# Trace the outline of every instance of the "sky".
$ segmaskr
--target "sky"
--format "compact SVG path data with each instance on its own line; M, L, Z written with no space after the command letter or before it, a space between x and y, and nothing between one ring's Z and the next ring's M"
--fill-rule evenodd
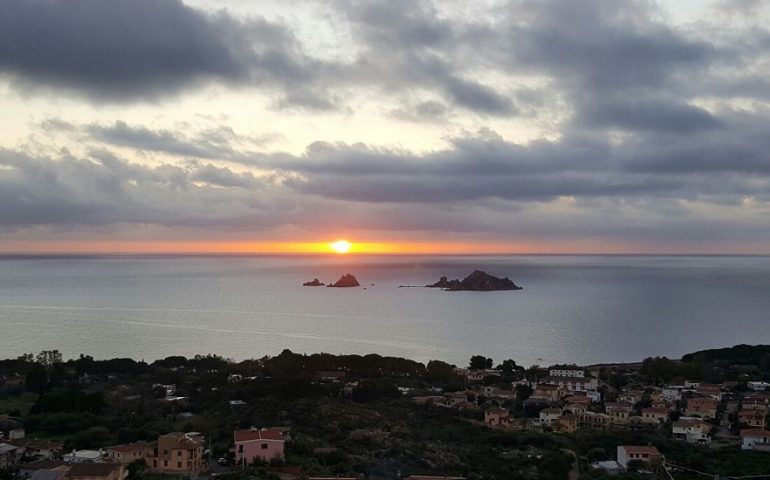
M402 253L770 253L770 0L473 0L293 0L0 0L0 253L311 252L340 237L353 242L353 251Z

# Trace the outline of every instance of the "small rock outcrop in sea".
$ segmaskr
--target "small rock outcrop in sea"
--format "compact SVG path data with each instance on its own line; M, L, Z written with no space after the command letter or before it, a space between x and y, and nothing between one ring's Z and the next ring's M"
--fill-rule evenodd
M323 286L326 284L322 282L321 282L316 278L315 277L312 281L306 282L303 283L303 286L309 286L314 287L319 286Z
M425 287L432 288L441 288L447 291L494 291L519 290L523 289L508 278L499 278L488 274L480 270L476 270L463 280L454 279L449 281L444 275L438 282Z
M354 275L350 274L344 274L335 284L329 284L328 287L356 287L360 286L360 284Z

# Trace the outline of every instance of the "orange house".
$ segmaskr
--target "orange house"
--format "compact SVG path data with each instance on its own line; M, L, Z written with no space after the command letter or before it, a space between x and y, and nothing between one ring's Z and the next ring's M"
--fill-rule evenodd
M695 398L687 399L687 404L685 412L686 416L699 416L702 418L713 418L716 416L718 401L712 398L704 397L699 397Z
M203 436L196 434L187 434L179 432L173 432L159 437L157 447L147 453L146 460L149 469L154 472L174 474L198 474L203 468Z

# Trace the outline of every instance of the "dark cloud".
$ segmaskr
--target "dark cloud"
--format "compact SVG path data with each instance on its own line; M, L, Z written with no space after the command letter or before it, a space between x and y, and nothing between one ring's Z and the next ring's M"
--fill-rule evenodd
M653 98L647 99L643 98L616 100L606 98L601 101L589 103L580 107L576 123L582 126L617 128L635 131L657 130L681 134L703 129L711 129L718 128L721 124L720 120L714 115L702 108L682 103L677 99Z
M18 88L27 90L34 87L63 88L102 100L117 101L158 98L210 80L236 84L290 85L307 82L319 65L301 54L291 33L281 26L260 19L238 20L223 12L213 15L206 14L185 5L178 0L4 0L0 20L0 72L10 76Z

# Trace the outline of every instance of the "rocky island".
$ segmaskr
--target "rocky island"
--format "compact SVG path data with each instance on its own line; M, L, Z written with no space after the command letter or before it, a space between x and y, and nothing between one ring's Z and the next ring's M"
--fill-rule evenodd
M303 286L311 286L309 287L323 286L326 284L322 282L321 282L316 278L315 277L312 281L306 282L303 283Z
M360 286L360 284L354 275L350 274L344 274L335 284L329 284L328 287L356 287Z
M425 287L432 288L440 288L449 291L494 291L521 290L523 289L508 278L501 278L490 275L485 272L476 269L475 271L462 280L457 279L449 280L444 276L437 282Z

